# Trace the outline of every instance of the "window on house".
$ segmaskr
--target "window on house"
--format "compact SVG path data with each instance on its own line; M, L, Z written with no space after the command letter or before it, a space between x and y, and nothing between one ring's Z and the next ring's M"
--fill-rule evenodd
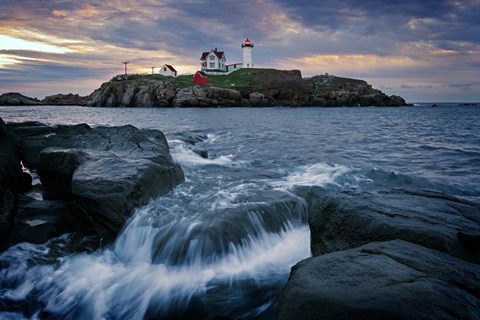
M210 68L215 68L215 63L213 62L211 63L210 64Z
M168 68L164 67L164 71L167 71L167 69Z
M215 58L212 54L209 59L212 60L216 59Z

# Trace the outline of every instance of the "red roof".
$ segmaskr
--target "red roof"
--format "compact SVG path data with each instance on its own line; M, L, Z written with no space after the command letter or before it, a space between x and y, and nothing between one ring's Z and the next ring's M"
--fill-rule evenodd
M202 77L208 77L206 73L202 71L197 71L195 75L198 75Z
M201 57L200 60L205 60L210 53L211 52L213 51L215 53L219 60L220 59L223 57L224 53L223 51L212 50L208 52L203 52Z
M247 38L244 43L247 45L251 44L251 41Z
M165 66L171 70L169 71L176 72L177 72L175 68L173 68L173 66L166 64Z

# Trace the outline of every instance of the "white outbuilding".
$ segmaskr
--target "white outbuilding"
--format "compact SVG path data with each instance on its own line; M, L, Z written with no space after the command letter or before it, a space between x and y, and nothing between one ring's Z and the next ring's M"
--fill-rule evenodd
M168 64L165 64L160 68L159 73L161 75L167 76L171 76L176 77L177 76L177 72L175 68L172 66Z

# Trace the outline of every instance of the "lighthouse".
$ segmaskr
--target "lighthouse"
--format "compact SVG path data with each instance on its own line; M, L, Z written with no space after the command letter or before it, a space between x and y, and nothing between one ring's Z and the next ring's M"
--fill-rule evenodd
M242 43L243 53L243 68L251 68L253 67L252 56L252 49L254 45L253 42L251 42L248 38Z

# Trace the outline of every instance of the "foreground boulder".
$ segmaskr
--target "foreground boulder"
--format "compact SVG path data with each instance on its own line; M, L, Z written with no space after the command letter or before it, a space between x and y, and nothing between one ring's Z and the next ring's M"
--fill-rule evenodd
M293 267L291 275L280 302L277 320L309 319L462 319L478 319L480 307L480 265L470 263L443 253L401 240L371 243L354 249L335 252L304 260Z
M95 235L96 233L86 213L73 203L59 200L37 200L27 196L21 196L19 202L17 211L15 215L15 222L12 227L12 231L8 235L8 237L4 243L4 248L22 242L27 242L37 244L45 243L49 239L68 233L77 232L82 235Z
M49 199L72 199L104 228L115 235L136 207L146 204L151 199L166 193L184 180L183 171L171 158L167 141L162 132L155 130L141 130L132 126L91 128L85 124L74 126L61 126L57 128L55 135L49 136L39 156L38 171L43 185L50 191Z
M436 191L396 189L385 191L360 192L356 191L332 192L317 187L297 189L298 193L308 201L312 257L300 262L293 268L278 309L278 319L478 319L480 301L480 205L469 201Z
M382 241L400 239L411 242L458 257L465 260L480 263L480 205L439 192L423 190L398 190L374 192L351 192L335 193L325 192L319 188L312 188L304 195L310 204L311 216L310 221L312 254L315 256L331 252L353 248L374 241Z
M13 228L13 222L18 205L19 195L29 190L32 183L32 179L30 175L22 170L20 154L20 138L9 129L4 123L2 118L0 118L0 249Z
M9 123L8 126L20 139L20 151L23 164L30 169L36 169L38 164L38 156L41 150L45 148L45 142L48 136L49 136L55 132L55 128L46 124L34 121L28 121L30 122L14 123Z
M5 153L5 164L0 169L0 173L5 172L5 179L0 174L2 191L8 190L2 186L9 186L8 200L4 206L9 205L13 215L0 221L8 221L3 225L11 231L7 241L9 245L23 241L37 242L68 232L76 231L86 235L92 234L91 229L107 240L111 240L119 231L135 208L146 204L152 199L168 192L184 180L183 172L179 165L173 162L165 136L159 130L141 130L132 126L92 128L85 124L53 127L34 122L8 125L10 130L2 122L0 127L5 135L12 130L13 142L9 142L9 154ZM40 191L44 200L38 200L26 198L19 202L17 194L29 188L18 185L19 177L29 175L21 171L20 159L31 169L36 169L41 181Z

